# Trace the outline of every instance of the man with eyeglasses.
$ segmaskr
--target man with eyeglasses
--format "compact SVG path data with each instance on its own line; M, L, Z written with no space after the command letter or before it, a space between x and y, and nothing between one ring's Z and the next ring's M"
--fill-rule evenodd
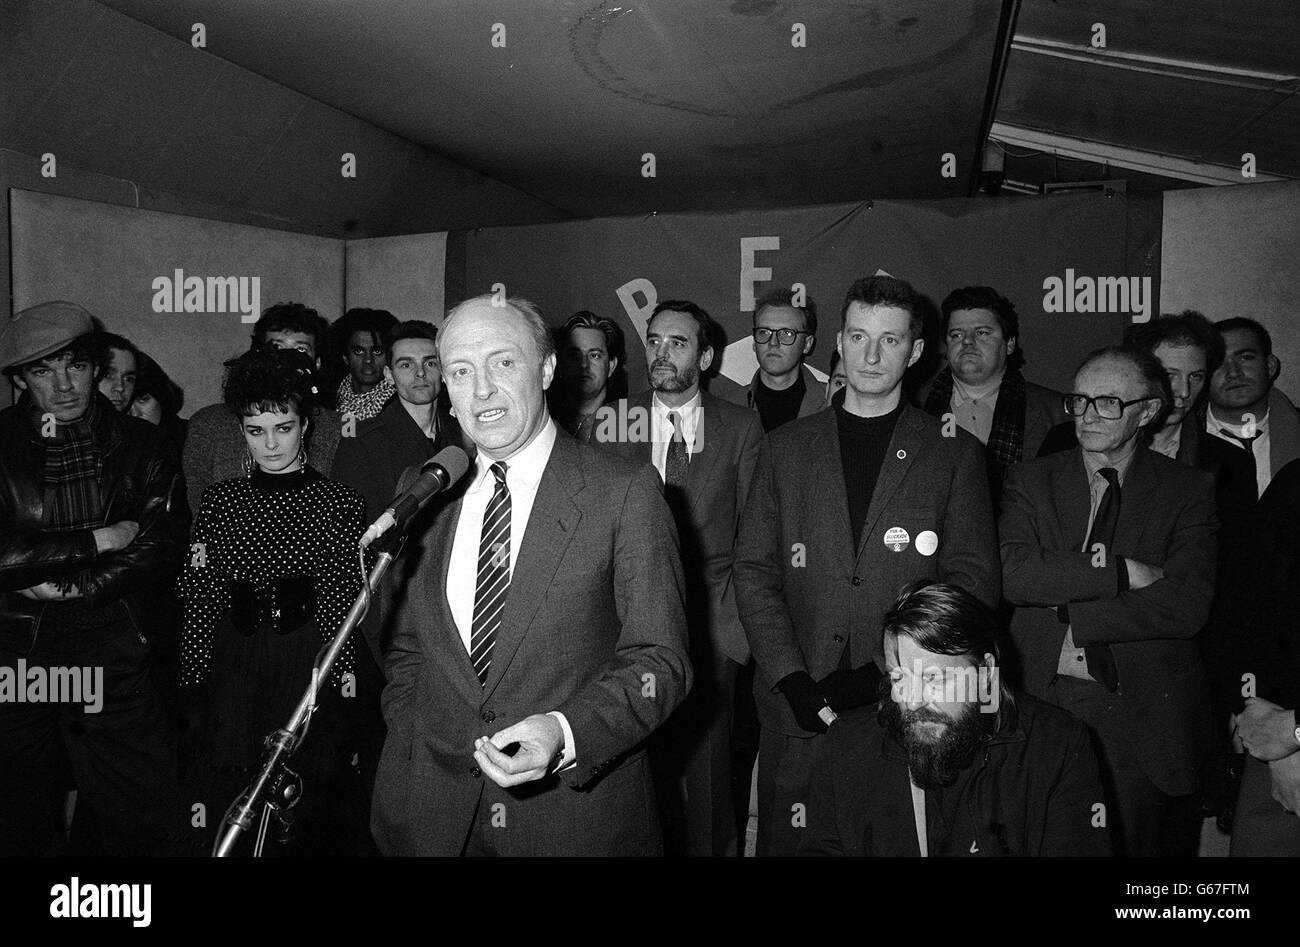
M721 396L758 412L765 434L787 422L820 411L826 403L826 385L818 380L803 363L815 346L817 324L817 308L812 298L806 295L799 301L792 290L783 288L771 290L759 298L755 305L752 336L759 366L748 387L729 389Z
M1181 818L1200 785L1201 767L1211 739L1208 689L1196 639L1207 618L1214 592L1217 519L1210 476L1145 447L1146 439L1173 401L1164 367L1149 352L1111 346L1088 355L1062 405L1074 419L1078 448L1016 465L1007 474L999 519L1004 595L1016 608L1010 629L1028 693L1069 710L1093 729L1101 752L1108 799L1098 814L1111 827L1117 852L1128 856L1187 855Z

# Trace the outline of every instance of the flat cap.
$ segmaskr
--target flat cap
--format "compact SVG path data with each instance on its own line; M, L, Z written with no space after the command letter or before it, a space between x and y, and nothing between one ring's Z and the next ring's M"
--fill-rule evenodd
M49 301L27 308L16 314L0 333L0 371L41 359L60 350L82 335L95 330L91 314L76 304L64 301Z

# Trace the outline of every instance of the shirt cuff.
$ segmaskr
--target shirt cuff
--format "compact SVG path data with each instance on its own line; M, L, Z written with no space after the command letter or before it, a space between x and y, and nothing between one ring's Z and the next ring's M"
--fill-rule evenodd
M553 711L548 714L558 720L562 728L564 736L564 746L559 761L552 772L561 772L575 765L576 753L573 733L570 725L565 715L557 711Z

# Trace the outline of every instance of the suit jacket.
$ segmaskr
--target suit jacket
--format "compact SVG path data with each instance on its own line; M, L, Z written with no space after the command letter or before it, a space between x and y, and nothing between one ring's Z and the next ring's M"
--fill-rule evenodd
M673 522L653 472L560 434L544 471L515 566L486 684L480 684L453 619L446 595L447 570L461 502L447 506L400 559L398 581L410 585L406 604L395 617L395 632L386 667L389 682L381 699L389 731L376 780L371 829L382 852L392 855L455 855L461 853L480 805L502 820L498 844L507 855L657 854L661 846L652 780L641 742L672 713L689 689L692 673L687 654L681 571ZM574 734L575 762L562 773L508 791L479 774L472 757L474 741L535 713L563 712Z
M464 446L460 427L439 399L435 408L438 413L437 437L430 441L395 395L377 416L358 422L354 437L341 437L333 461L331 478L354 489L365 501L364 520L368 525L381 514L397 494L408 468L418 467L448 445ZM383 615L393 605L386 594L377 598L360 629L378 666L382 668L382 651L386 649L383 631ZM406 535L413 538L427 529L438 509L455 495L453 490L434 498L407 527Z
M1300 623L1296 617L1297 594L1300 589L1300 459L1287 464L1275 475L1256 508L1250 512L1242 533L1251 540L1241 543L1232 557L1223 556L1217 595L1202 645L1223 712L1241 712L1246 674L1254 678L1254 694L1289 708L1300 708Z
M797 417L804 417L822 410L825 406L826 384L817 380L806 365L801 365L801 372L805 386L805 393L799 408ZM744 386L733 384L726 386L716 386L715 396L756 412L758 411L755 395L760 373L756 371L749 384Z
M763 434L757 414L701 392L702 422L699 432L702 450L692 457L681 498L670 498L677 524L686 583L687 612L694 647L707 642L713 654L723 654L742 665L748 662L751 651L737 612L732 573L736 536ZM652 444L648 436L629 440L630 426L598 423L595 441L627 458L653 467ZM600 410L612 420L632 417L631 411L644 412L647 435L653 392L649 391ZM602 441L600 436L608 430L625 435L616 440Z
M1015 724L992 736L951 786L926 792L927 849L930 857L1065 856L1107 856L1112 853L1108 830L1093 826L1093 805L1103 797L1098 764L1086 727L1065 711L1022 694L1017 696ZM798 852L805 856L919 857L920 851L915 828L907 755L877 721L875 706L842 714L816 752L807 807L807 824Z
M1211 477L1152 451L1136 450L1122 487L1120 512L1112 551L1103 567L1093 566L1093 553L1082 551L1090 509L1090 492L1080 449L1016 465L1008 477L1001 508L1000 529L1004 595L1016 608L1010 631L1027 692L1043 698L1055 674L1067 626L1059 622L1055 607L1068 603L1076 646L1109 645L1116 664L1122 712L1131 724L1126 731L1149 779L1168 795L1184 795L1197 790L1199 767L1210 738L1206 678L1195 639L1206 621L1214 591L1217 522ZM1118 592L1119 556L1163 568L1164 578L1143 589Z
M836 409L784 424L764 439L742 521L734 569L740 615L756 660L755 692L761 724L786 735L807 737L774 685L788 674L804 670L817 680L836 668L847 643L854 668L874 661L883 671L880 623L904 584L925 577L959 585L993 607L999 601L1000 581L996 538L981 444L964 430L944 438L941 423L916 407L903 406L873 492L859 546L854 550L841 462ZM897 550L884 542L887 531L905 529L908 541Z

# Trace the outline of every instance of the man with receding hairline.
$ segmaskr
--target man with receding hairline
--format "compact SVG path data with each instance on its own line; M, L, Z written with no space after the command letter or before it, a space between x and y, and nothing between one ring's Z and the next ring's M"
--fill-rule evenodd
M653 471L558 433L544 402L556 368L552 335L534 306L521 298L500 303L485 294L453 308L439 334L439 359L454 415L477 451L474 469L424 535L413 541L396 566L399 591L383 703L389 733L376 783L371 827L382 852L394 855L655 855L663 851L652 781L643 743L683 700L692 678L685 635L682 574L673 522Z
M1078 448L1016 465L1007 476L999 524L1005 597L1016 608L1009 632L1019 654L1026 692L1070 711L1091 727L1098 743L1107 791L1106 815L1119 854L1195 856L1198 824L1194 803L1211 737L1208 689L1196 639L1207 617L1214 590L1217 520L1210 476L1146 448L1146 426L1158 424L1172 398L1164 367L1146 351L1111 346L1087 356L1062 404L1075 421Z

